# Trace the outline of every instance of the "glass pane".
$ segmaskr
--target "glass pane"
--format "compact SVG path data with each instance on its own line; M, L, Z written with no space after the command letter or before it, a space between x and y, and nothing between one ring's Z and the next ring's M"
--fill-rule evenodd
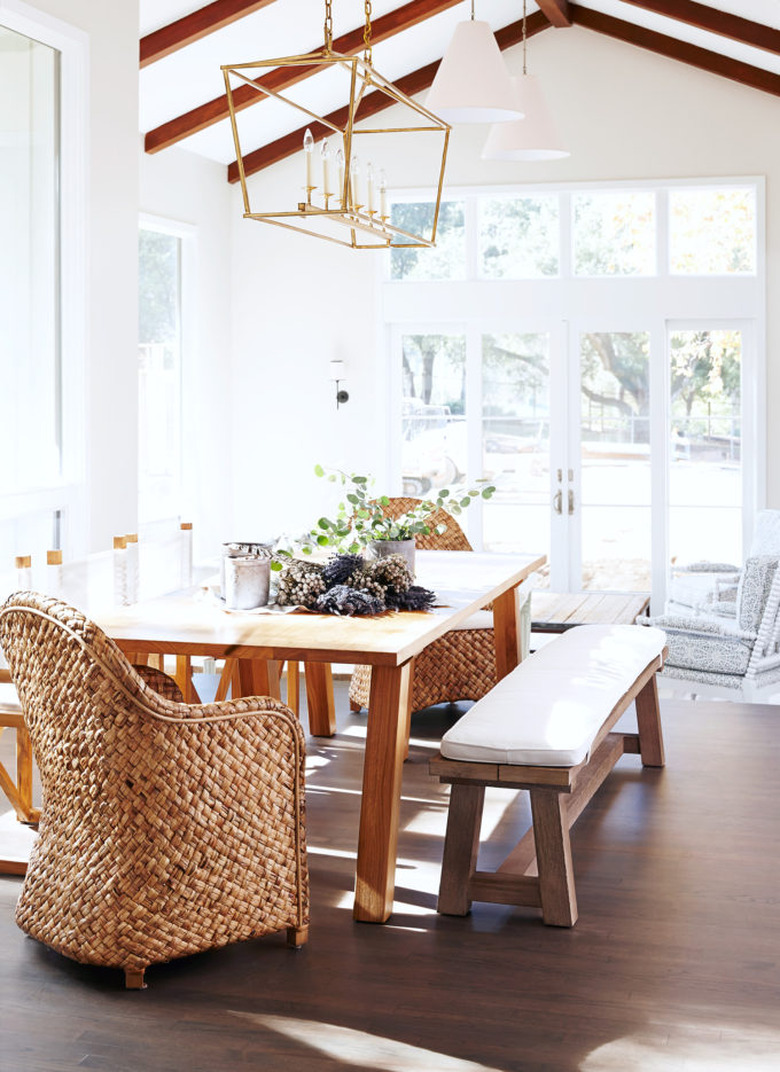
M618 590L650 590L650 508L651 498L650 449L649 334L644 332L622 333L585 333L581 338L581 480L583 588Z
M496 551L527 550L549 553L550 540L549 475L549 337L545 334L502 334L482 336L482 377L483 381L482 424L483 476L496 483L497 493L483 504L484 545L486 550Z
M669 193L670 217L670 268L673 273L710 274L756 274L756 209L754 188L728 188L672 189Z
M441 201L437 230L436 246L432 248L394 248L391 252L391 280L457 280L466 278L466 252L465 207L463 202ZM415 233L429 234L431 230L435 206L432 202L394 203L391 207L391 221L393 225Z
M433 335L407 335L402 338L403 386L402 430L402 469L404 494L419 495L434 487L443 487L459 481L467 473L467 458L465 392L466 346L463 336Z
M3 342L0 351L0 454L3 460L2 492L17 492L57 483L61 473L61 419L59 289L59 163L59 54L51 48L0 27L0 78L4 88L0 95L0 321Z
M139 237L139 520L144 523L177 516L180 504L181 432L180 291L180 271L181 241L178 237L142 228Z
M574 229L574 271L577 276L617 276L650 275L655 273L655 196L652 192L616 191L601 191L573 195Z
M481 198L479 202L479 257L480 275L489 278L532 278L556 276L559 270L559 198L554 195L539 195L532 197L517 198L507 197Z
M673 561L683 562L705 559L738 563L741 559L741 389L742 335L736 330L687 330L672 332L670 336L671 428L669 487L670 501L670 550Z

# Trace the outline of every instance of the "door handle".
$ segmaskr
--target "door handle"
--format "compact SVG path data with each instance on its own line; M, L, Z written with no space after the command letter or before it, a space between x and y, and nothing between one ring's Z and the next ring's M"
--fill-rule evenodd
M574 497L574 493L573 489L569 488L568 491L568 513L570 516L574 513L575 505Z
M562 513L562 490L559 489L555 494L553 501L554 512L559 515Z

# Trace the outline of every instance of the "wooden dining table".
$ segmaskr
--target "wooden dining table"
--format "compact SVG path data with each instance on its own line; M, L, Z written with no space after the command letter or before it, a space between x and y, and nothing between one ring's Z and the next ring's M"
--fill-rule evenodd
M493 608L497 674L502 677L517 665L521 657L517 586L546 561L545 555L417 551L417 583L437 593L436 607L426 612L393 612L371 617L346 617L308 613L230 612L196 590L178 592L95 615L96 621L128 655L152 654L195 655L238 660L238 692L242 695L278 694L274 669L287 659L306 663L310 732L317 737L335 733L333 713L326 700L330 664L369 664L372 668L356 867L354 919L367 922L385 922L392 913L403 764L408 744L410 696L414 659L426 646L491 601Z

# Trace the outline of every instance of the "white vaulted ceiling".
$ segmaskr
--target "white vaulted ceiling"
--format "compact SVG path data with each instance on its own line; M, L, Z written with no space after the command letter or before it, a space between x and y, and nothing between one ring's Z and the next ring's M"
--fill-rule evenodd
M263 7L248 0L218 0L209 4L183 0L140 0L141 56L149 56L164 37L170 53L143 63L140 75L140 120L147 151L163 151L172 144L228 165L236 158L229 122L218 102L225 95L221 65L286 56L322 47L325 0L267 0ZM527 2L529 37L539 33L564 34L568 25L577 25L701 68L780 97L780 4L775 0L716 0L705 4L687 0L540 0ZM469 18L470 6L463 0L372 0L372 21L378 34L384 17L397 10L408 15L408 27L374 44L374 66L393 81L408 79L409 93L422 92L430 82L457 22ZM268 166L291 152L278 140L297 125L289 110L271 101L255 111L252 149L265 149L255 169ZM503 48L521 41L522 0L476 0L476 17L489 22ZM332 0L333 40L350 31L361 31L353 49L362 50L363 0ZM328 74L314 74L305 87L320 114L345 104ZM232 19L208 32L209 24ZM203 108L210 103L215 119Z

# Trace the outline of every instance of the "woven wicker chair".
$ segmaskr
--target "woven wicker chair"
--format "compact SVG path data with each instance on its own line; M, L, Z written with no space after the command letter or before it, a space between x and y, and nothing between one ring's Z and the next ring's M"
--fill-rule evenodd
M496 682L494 636L491 616L485 612L477 628L470 627L453 630L432 643L415 659L412 692L411 710L416 711L439 703L480 699ZM429 534L416 536L416 547L423 550L472 551L472 547L457 521L444 510L438 510L430 516L432 530L439 524L446 524L446 530L440 534L433 531ZM371 667L361 665L354 668L349 691L350 707L356 711L368 706L371 678ZM417 498L391 498L384 512L392 517L398 517L420 502Z
M64 602L26 591L12 595L0 609L0 642L15 682L41 777L43 801L39 831L16 910L16 923L29 934L74 961L123 969L127 988L141 988L148 965L285 929L290 945L305 943L308 925L308 884L304 816L304 738L299 724L287 707L272 698L249 698L203 706L189 706L160 695L133 669L113 642L94 624ZM143 675L161 689L164 675L145 667Z

